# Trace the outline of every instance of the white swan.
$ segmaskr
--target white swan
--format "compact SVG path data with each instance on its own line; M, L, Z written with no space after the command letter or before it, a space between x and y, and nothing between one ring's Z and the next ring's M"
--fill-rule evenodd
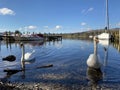
M23 43L21 43L22 50L22 54L21 61L28 62L28 64L31 63L35 62L35 58L34 54L35 50L34 50L31 52L29 52L25 53L25 48Z
M88 67L93 67L91 68L99 69L100 68L102 64L100 62L100 58L98 54L97 53L97 47L98 39L95 35L93 40L94 42L94 53L92 55L91 53L88 59L87 58L87 63Z

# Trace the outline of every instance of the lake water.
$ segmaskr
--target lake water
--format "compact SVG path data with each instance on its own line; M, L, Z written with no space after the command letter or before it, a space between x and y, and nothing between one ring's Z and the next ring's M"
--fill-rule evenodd
M58 83L68 85L76 84L77 85L88 85L89 80L88 82L87 78L92 76L88 76L87 71L88 73L88 68L86 62L86 61L91 53L93 53L93 42L89 40L77 40L63 39L62 41L48 42L24 42L25 50L25 52L31 52L34 50L35 50L35 54L34 55L36 59L35 62L33 62L29 64L25 64L25 71L19 72L12 75L10 75L3 71L6 69L15 69L20 70L21 68L21 51L20 42L11 43L7 43L3 41L0 42L0 76L1 80L6 81L15 82L22 83L20 82L29 83L42 83ZM103 64L102 68L101 69L103 77L101 79L99 84L107 84L111 83L113 84L120 83L120 54L119 50L120 44L115 44L115 43L103 46L103 43L98 42L98 53L101 59L101 61ZM2 61L2 58L11 54L16 56L16 60L12 62L4 61ZM36 67L47 65L49 64L53 64L53 67L46 68L42 68L36 69ZM104 46L107 49L107 51L104 50Z

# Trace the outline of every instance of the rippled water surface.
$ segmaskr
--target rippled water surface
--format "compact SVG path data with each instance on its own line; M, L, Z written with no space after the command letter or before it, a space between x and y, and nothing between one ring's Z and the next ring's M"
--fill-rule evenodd
M25 52L31 52L34 50L35 50L35 54L34 55L36 59L35 62L29 63L30 64L25 64L25 71L21 71L17 73L9 75L10 74L3 71L6 69L10 69L21 70L21 51L20 42L11 43L7 43L3 41L0 42L0 78L6 80L6 81L17 82L38 82L56 83L67 84L69 85L74 84L78 84L87 85L88 83L87 78L90 77L91 77L88 72L90 72L87 70L89 70L87 66L86 61L91 53L93 53L93 42L88 40L75 40L65 39L61 41L49 42L24 42L25 48ZM120 83L120 54L119 49L118 51L120 45L116 44L110 44L107 46L105 46L99 43L98 46L98 53L101 59L101 61L103 64L103 65L101 69L103 76L101 83ZM16 56L16 60L12 62L4 61L2 61L2 58L11 54L12 54ZM39 68L37 69L36 67L44 66L45 65L50 65L48 64L53 64L53 67L45 68ZM106 47L107 51L104 50Z

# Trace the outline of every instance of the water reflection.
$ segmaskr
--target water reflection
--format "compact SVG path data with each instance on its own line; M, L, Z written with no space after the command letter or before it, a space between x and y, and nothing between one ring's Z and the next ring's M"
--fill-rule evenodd
M1 51L1 39L0 41L0 53Z
M108 47L109 45L109 40L99 40L99 44L100 44L105 47Z
M3 42L6 46L6 48L11 50L12 48L12 44L16 43L13 41L3 41Z
M113 42L111 43L113 46L114 47L120 52L120 41L118 42Z
M44 41L21 41L25 44L26 48L27 46L30 47L40 46L45 45L45 47L48 43L49 46L54 45L57 49L58 47L58 49L62 47L62 40L60 41L46 41L48 42ZM6 41L1 42L3 43L0 42L0 45L3 45L1 44L5 44L7 49L10 49L10 52L12 48L12 44L16 45L14 46L16 47L20 47L20 43L22 42L18 41L12 42L8 41L10 42ZM1 46L0 47L0 51L1 50Z
M4 42L0 44L5 44L6 46L6 48L10 48L11 49L12 48L12 44L15 44L15 47L20 46L20 43L22 42L27 46L40 46L44 44L44 41L18 41L13 42L3 41Z
M24 41L23 43L27 46L40 46L44 44L44 41Z
M61 44L62 44L62 40L60 41L48 41L49 43L49 45Z
M108 62L108 56L109 44L109 40L99 40L99 44L101 44L104 51L104 55L103 64L103 79L105 79L106 75L106 69Z
M102 65L107 66L108 60L108 47L104 47L104 64Z
M99 56L100 54L104 65L101 70L97 70L89 68L88 69L86 65L86 60L89 53L93 52L93 43L91 42L79 40L62 40L64 41L59 41L53 42L55 41L47 42L43 42L41 45L40 42L31 42L33 41L27 42L26 41L24 42L26 49L26 51L31 51L31 48L37 50L37 53L35 54L36 60L34 63L30 64L25 64L25 62L20 62L21 54L20 42L17 42L11 43L11 53L15 55L17 57L16 61L10 63L6 61L7 62L0 61L1 68L0 75L2 75L3 71L3 70L8 68L12 70L18 70L19 72L16 71L16 73L12 74L5 72L6 75L3 75L3 77L11 81L12 82L38 82L45 83L43 82L55 84L54 85L56 86L56 83L63 85L62 88L65 84L68 85L68 84L72 86L73 84L76 85L76 88L80 86L81 85L85 85L87 84L86 79L86 74L89 81L89 83L88 83L91 87L92 88L96 88L96 87L99 83L99 81L105 77L105 80L118 80L120 74L117 72L120 70L119 67L120 64L118 58L115 56L119 57L119 54L115 55L112 54L116 54L116 50L111 46L109 48L109 54L108 51L108 46L107 48L102 45L102 44L97 46L99 46L98 48ZM5 54L9 52L6 49L6 44L2 40L1 45L1 50L3 55L7 55ZM42 65L46 65L47 64L53 64L54 66L55 67L44 69L40 69ZM80 89L71 89L71 88L68 90L82 90ZM107 60L108 58L108 53L109 55L109 60ZM104 79L102 83L105 84ZM10 45L8 45L8 48L10 48ZM63 90L65 89L61 89L59 90ZM112 57L112 58L110 57L111 55ZM80 69L80 70L77 69L81 68ZM87 73L86 70L86 68L87 69ZM102 69L102 73L101 71Z
M10 82L9 79L11 76L19 72L22 72L21 78L24 79L25 79L25 62L21 61L21 68L15 69L17 68L11 69L8 68L3 70L4 73L5 71L6 75L2 78L1 79L0 78L1 82L6 83L6 82Z
M105 68L107 67L108 61L108 47L104 47L104 57L103 70L103 78L104 80L106 76L106 72Z
M21 78L24 79L25 79L25 62L23 61L21 61L21 67L22 73Z
M1 39L0 42L0 58L2 58L1 51Z
M25 45L28 46L37 46L46 45L48 42L48 45L54 45L58 48L62 47L62 41L51 41L47 42L41 41L21 41L24 42ZM9 41L0 41L0 52L1 50L1 45L4 44L6 45L6 48L11 50L13 48L12 45L13 44L15 44L15 47L21 46L20 45L21 42L17 41L13 42L14 41L10 42L12 41L7 42ZM99 40L99 44L100 44L104 47L108 47L110 45L109 40ZM111 44L120 52L120 42L112 42Z
M102 73L101 69L96 69L88 67L87 70L87 79L89 80L88 85L92 87L91 88L92 90L96 89L99 81L102 80Z

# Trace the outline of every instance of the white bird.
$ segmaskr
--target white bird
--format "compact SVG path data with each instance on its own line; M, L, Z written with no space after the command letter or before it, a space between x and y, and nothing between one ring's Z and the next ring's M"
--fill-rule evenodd
M87 63L88 67L93 67L91 68L99 69L100 68L102 64L100 62L100 58L98 54L97 53L97 47L98 39L95 35L93 40L94 42L94 53L92 55L91 53L88 59L87 58Z
M29 52L25 53L25 48L23 43L21 43L22 50L22 54L21 61L22 61L26 62L31 63L35 62L35 55L34 57L35 50L34 50L31 52Z

